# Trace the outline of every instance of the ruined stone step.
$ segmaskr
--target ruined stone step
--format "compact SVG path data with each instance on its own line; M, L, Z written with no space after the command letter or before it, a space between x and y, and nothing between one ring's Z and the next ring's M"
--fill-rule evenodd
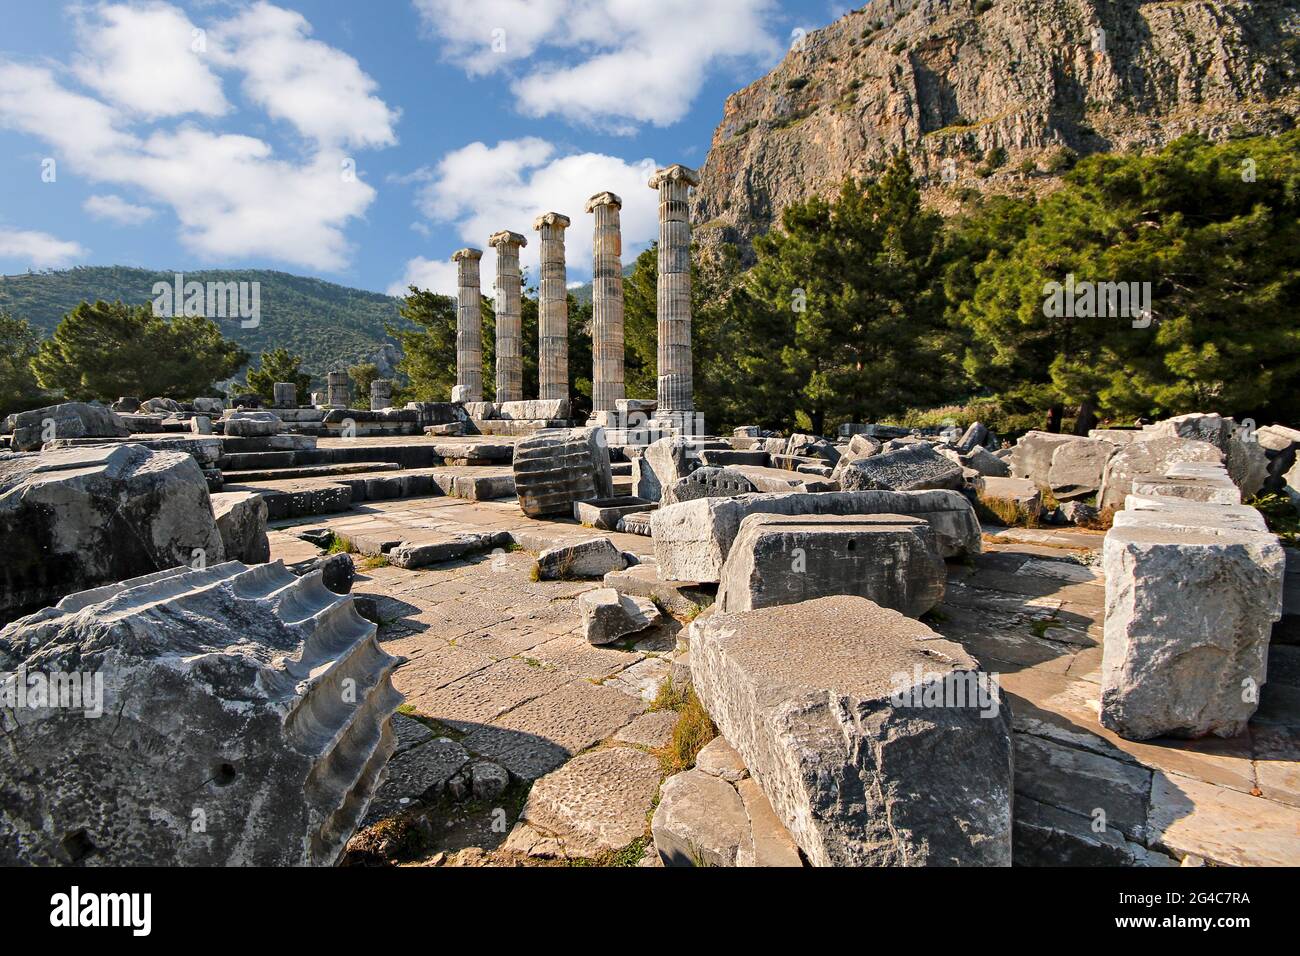
M292 451L258 451L254 452L240 452L223 454L218 463L224 472L231 473L292 468L298 465L296 453Z
M255 482L284 481L315 477L326 477L371 472L396 471L402 467L396 463L372 461L344 464L261 469L242 471L236 470L223 472L227 482Z

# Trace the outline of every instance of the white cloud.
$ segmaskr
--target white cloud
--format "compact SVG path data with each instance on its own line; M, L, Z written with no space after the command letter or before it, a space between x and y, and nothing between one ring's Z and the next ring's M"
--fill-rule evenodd
M349 221L364 214L377 194L355 173L355 162L343 152L342 146L378 146L394 141L391 124L397 115L371 94L374 85L351 58L305 36L310 27L297 14L261 3L211 31L220 35L220 53L209 36L212 63L246 72L250 96L272 115L288 120L307 138L305 159L277 158L268 142L250 136L204 130L192 122L137 131L142 110L116 106L66 88L50 69L0 61L0 124L44 139L59 160L88 180L131 187L175 210L180 241L190 251L212 262L257 255L315 269L337 270L347 266L350 250L344 231ZM115 63L130 76L136 57L147 57L150 51L122 42L103 63ZM132 84L104 75L101 86L129 90ZM285 82L282 89L265 88L275 77ZM100 7L99 14L108 18L117 7ZM274 66L261 62L266 55L281 58Z
M566 232L566 262L570 277L582 281L592 270L594 217L584 211L587 199L599 192L610 190L623 199L621 218L625 264L658 235L658 198L647 182L657 166L650 157L634 163L600 153L561 154L546 140L529 137L503 141L491 147L478 141L446 155L433 170L432 180L419 192L418 207L432 222L441 224L461 242L484 250L481 279L485 292L491 295L495 277L495 255L486 239L494 233L506 229L524 234L530 243L521 252L521 262L531 283L538 278L539 247L532 225L537 215L552 210L568 215L572 223ZM413 276L439 281L443 287L420 285L455 295L455 266L418 258L407 263L406 276L392 287L403 291Z
M426 25L446 43L449 57L473 75L485 73L537 58L528 72L517 77L511 86L524 113L535 117L559 115L572 121L628 133L638 122L666 126L684 117L712 69L723 63L756 60L766 63L781 54L781 45L768 28L776 7L775 0L657 0L484 0L471 6L459 0L415 0Z
M457 265L450 261L429 260L420 256L407 261L402 277L390 285L387 291L389 295L405 296L411 286L444 295L456 297L458 293Z
M94 218L126 225L136 225L153 218L157 211L151 208L130 203L116 195L91 195L83 204L83 208Z
M76 242L61 240L44 232L18 230L0 226L0 260L11 260L19 263L22 268L53 268L67 265L86 256L86 249Z
M229 108L222 91L221 82L204 61L202 34L181 10L162 2L132 4L103 4L90 11L79 11L76 26L80 49L72 70L79 80L115 104L149 119L192 113L214 116L224 114Z
M394 126L400 114L374 95L377 85L350 55L310 37L311 25L300 13L261 2L213 29L214 58L223 65L244 72L244 93L272 116L290 122L303 135L321 144L361 147L389 146L397 143Z

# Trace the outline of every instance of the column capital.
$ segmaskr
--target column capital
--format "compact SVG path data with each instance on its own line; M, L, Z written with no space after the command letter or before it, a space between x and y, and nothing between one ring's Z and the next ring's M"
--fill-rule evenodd
M452 261L457 262L464 260L477 260L481 259L483 255L483 251L475 248L463 248L453 253L451 257Z
M696 170L681 164L673 164L667 167L657 170L648 183L649 187L656 189L665 181L683 181L689 186L698 186L701 180L699 174Z
M616 208L621 208L622 204L621 198L617 195L609 191L604 191L593 196L586 202L585 211L592 214L598 206L612 205Z
M527 240L525 236L521 234L509 231L500 231L490 236L488 242L492 247L497 248L503 245L509 245L511 244L523 247L527 245Z
M557 212L547 212L537 217L533 224L533 229L539 231L546 226L557 226L562 229L566 228L570 225L571 221L568 217Z

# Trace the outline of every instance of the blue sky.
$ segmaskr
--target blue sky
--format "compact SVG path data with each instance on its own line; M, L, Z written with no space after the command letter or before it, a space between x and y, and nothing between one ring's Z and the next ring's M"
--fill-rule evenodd
M726 96L762 75L783 56L794 30L814 30L834 20L845 8L827 0L283 0L279 3L165 0L71 4L0 1L0 272L112 263L182 271L203 268L274 268L380 291L396 291L409 282L454 293L450 253L468 244L483 248L490 232L507 228L532 236L533 217L552 208L572 217L568 248L571 283L589 279L591 225L581 205L588 195L610 188L624 198L625 261L655 237L655 194L644 185L652 165L702 164ZM482 261L485 289L495 271L490 248ZM524 251L525 266L535 262L536 242Z

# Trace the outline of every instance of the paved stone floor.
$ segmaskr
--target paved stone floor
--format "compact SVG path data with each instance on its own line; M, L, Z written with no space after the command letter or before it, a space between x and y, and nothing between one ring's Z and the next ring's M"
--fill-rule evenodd
M1018 836L1067 831L1105 843L1106 859L1166 865L1188 857L1226 864L1300 864L1300 646L1275 645L1259 714L1241 739L1134 743L1116 737L1097 723L1104 587L1097 561L1100 534L1041 530L989 533L984 554L970 564L950 563L947 598L926 620L933 628L965 646L1000 678L1016 717L1017 816L1041 828ZM576 596L601 582L534 582L531 553L502 551L414 572L357 558L362 571L353 591L377 598L384 648L408 658L394 678L412 718L399 721L404 743L389 773L411 791L370 814L406 807L430 781L443 782L483 758L505 766L526 782L551 774L530 805L529 817L546 816L550 830L511 838L510 848L558 856L592 856L639 832L624 862L632 862L645 837L660 771L642 755L664 742L672 721L646 713L677 652L680 623L672 621L632 642L601 648L589 646L581 635ZM290 523L346 531L349 537L386 541L469 530L529 531L529 550L596 534L572 522L536 522L523 517L514 501L475 502L434 497L363 504L345 514ZM505 862L502 845L524 806L529 784L524 781L495 799L441 805L432 814L431 861L470 847L460 860ZM273 557L294 561L320 554L285 523L271 533ZM650 557L653 543L643 536L611 535L621 549ZM572 759L595 748L617 750L582 762ZM1101 838L1091 824L1100 818L1105 824Z

